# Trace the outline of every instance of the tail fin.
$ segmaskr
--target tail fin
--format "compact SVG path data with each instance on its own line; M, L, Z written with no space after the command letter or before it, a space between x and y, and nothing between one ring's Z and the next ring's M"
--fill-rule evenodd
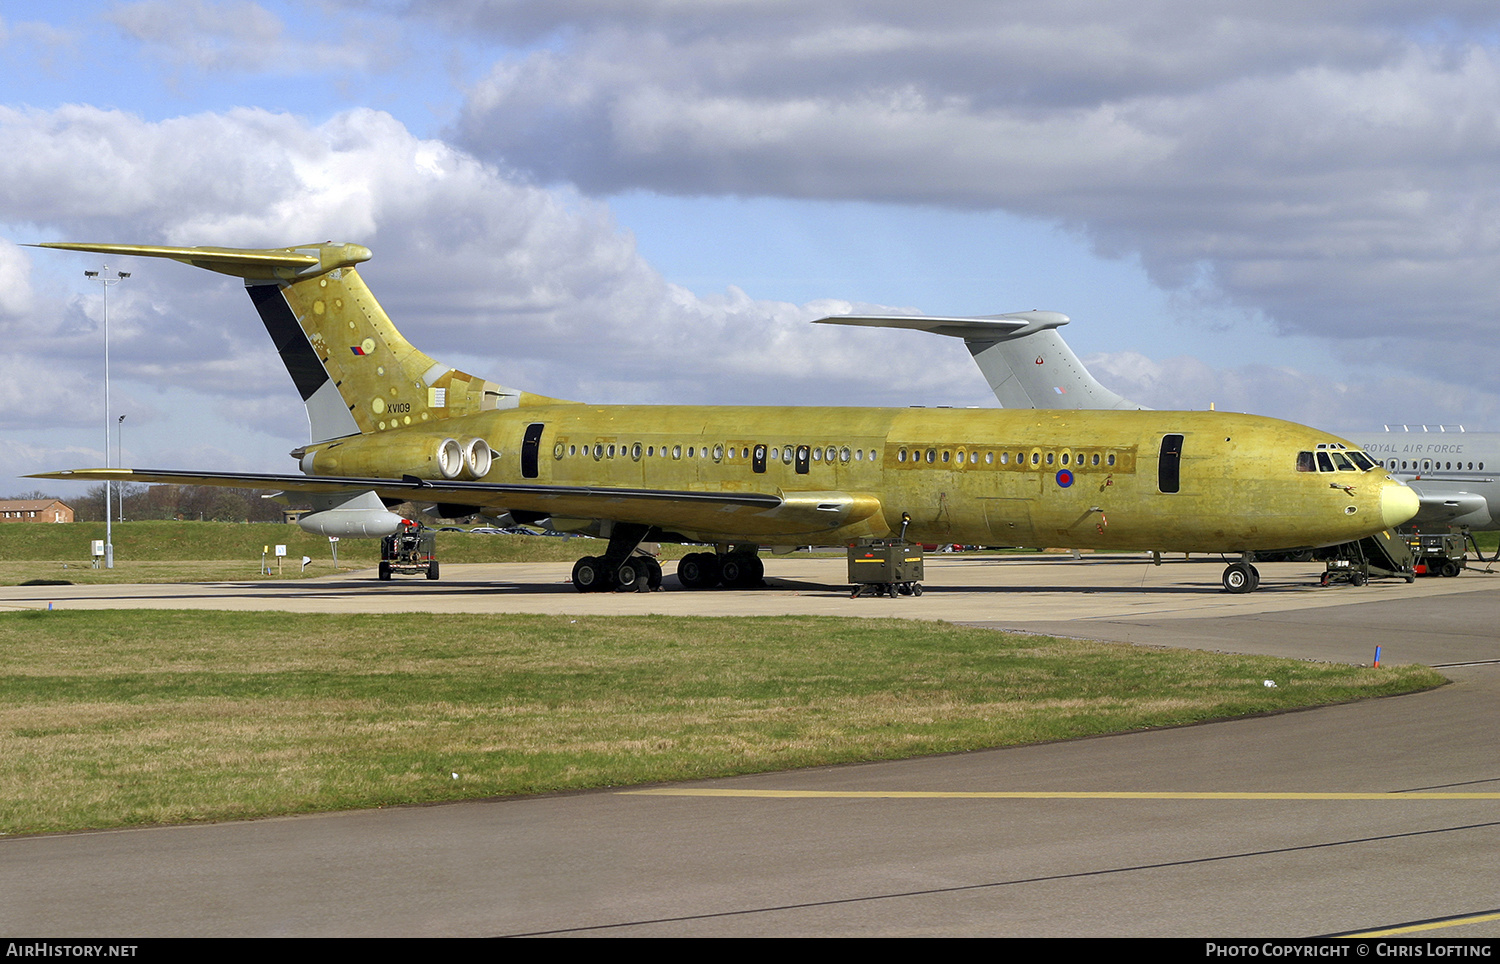
M353 266L371 258L369 249L357 244L312 244L273 249L48 243L36 246L118 255L166 258L244 279L249 294L308 411L311 443L439 421L492 409L551 402L555 400L514 390L438 363L411 345L396 329Z
M1029 311L992 316L974 317L897 316L836 316L819 319L817 323L912 329L962 338L1003 408L1144 410L1145 408L1103 387L1086 369L1056 330L1070 320L1066 315L1049 311Z

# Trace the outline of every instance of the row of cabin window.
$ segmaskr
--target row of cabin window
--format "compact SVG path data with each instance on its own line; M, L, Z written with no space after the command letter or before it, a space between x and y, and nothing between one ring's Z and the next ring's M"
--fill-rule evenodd
M1116 458L1115 453L1085 455L1066 451L1059 454L1051 451L1043 452L1036 450L1029 453L1023 452L1015 453L1014 465L1026 465L1029 457L1029 464L1033 466L1059 464L1063 466L1081 467L1114 466ZM980 453L953 452L949 450L900 448L897 457L898 463L948 464L952 462L959 465L981 463ZM997 453L988 450L982 457L983 464L992 465L998 460L1000 465L1008 465L1011 461L1009 451Z
M643 445L637 441L628 448L623 444L596 443L591 447L587 445L566 444L559 442L554 446L554 458L560 460L566 457L591 456L596 460L616 458L617 451L621 458L627 455L638 462L641 458L669 457L673 459L710 457L710 446L680 445L667 446ZM814 462L876 462L878 450L831 446L813 447L805 453ZM768 447L759 444L754 447L756 461L784 462L792 463L803 446ZM751 459L753 450L748 446L738 448L717 444L712 447L712 459L717 462L726 460Z
M1431 460L1421 460L1419 469L1417 460L1412 461L1391 459L1380 463L1384 467L1394 470L1409 470L1421 471L1444 470L1465 470L1465 462L1435 462ZM1484 461L1477 462L1467 462L1467 470L1484 470Z
M806 447L755 445L755 463L770 462L801 463L810 458L812 462L877 461L878 450L851 449L847 446L814 447L807 451L797 451ZM554 459L584 455L599 460L629 454L632 459L668 457L669 447L634 443L628 450L624 444L596 443L591 447L558 442L554 448ZM1112 467L1117 463L1115 454L1036 451L1029 452L1029 463L1034 466L1046 465ZM931 448L924 450L903 448L898 450L897 463L958 464L980 464L981 454ZM753 451L747 445L737 451L735 447L716 444L712 449L713 461L750 459ZM710 447L678 444L670 448L671 459L692 458L710 458ZM986 451L981 460L987 465L1011 463L1011 453ZM1028 452L1016 452L1015 465L1027 465Z

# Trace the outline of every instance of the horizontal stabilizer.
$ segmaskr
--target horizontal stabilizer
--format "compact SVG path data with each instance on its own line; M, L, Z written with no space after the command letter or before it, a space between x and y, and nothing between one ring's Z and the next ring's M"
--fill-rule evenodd
M814 323L918 330L967 340L992 341L1022 336L1040 330L1057 328L1069 322L1068 316L1057 312L1037 310L989 316L965 317L881 315L858 315L834 316L818 319Z
M295 278L318 274L367 261L372 255L368 248L355 244L315 244L273 249L244 249L217 247L184 247L140 245L50 242L27 246L88 252L118 256L166 258L197 267L250 280L267 281L288 281Z

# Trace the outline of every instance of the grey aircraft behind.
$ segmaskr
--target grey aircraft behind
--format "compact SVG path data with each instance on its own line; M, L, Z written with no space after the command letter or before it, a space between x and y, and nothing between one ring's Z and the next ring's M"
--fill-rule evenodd
M1353 438L1396 478L1407 483L1420 497L1420 509L1407 526L1454 526L1476 531L1500 530L1500 432L1466 432L1463 427L1387 425L1382 432L1362 432Z
M1148 409L1100 385L1057 331L1071 320L1065 314L1049 311L1029 311L980 317L888 316L838 316L819 319L819 323L916 330L963 339L1002 407L1068 410L1105 409ZM1351 438L1395 478L1407 484L1420 498L1419 514L1405 525L1417 528L1451 526L1477 531L1500 530L1500 432L1465 432L1462 427L1387 425L1381 431L1356 433ZM1339 452L1317 452L1317 471L1337 472Z

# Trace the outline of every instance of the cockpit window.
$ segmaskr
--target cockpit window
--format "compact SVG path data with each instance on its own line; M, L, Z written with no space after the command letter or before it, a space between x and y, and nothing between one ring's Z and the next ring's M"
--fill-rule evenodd
M1361 451L1349 449L1338 443L1319 443L1317 452L1299 451L1297 458L1297 472L1369 471L1375 468L1377 463Z

